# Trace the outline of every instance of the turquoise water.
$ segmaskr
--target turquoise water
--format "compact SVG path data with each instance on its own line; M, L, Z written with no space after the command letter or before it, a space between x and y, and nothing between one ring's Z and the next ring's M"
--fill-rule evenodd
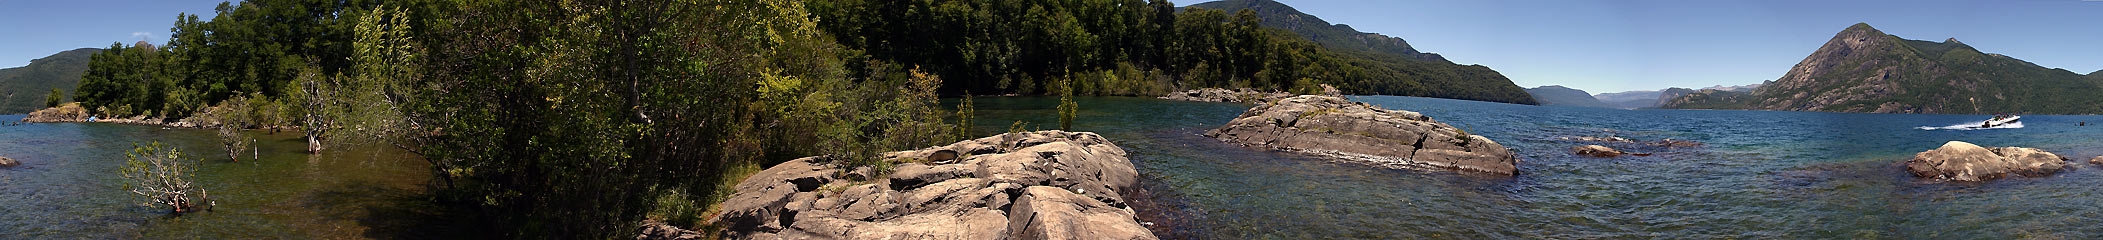
M2084 161L2103 153L2103 127L2079 127L2077 122L2103 123L2103 116L2024 116L2024 128L1977 130L1916 130L1986 120L1985 115L1917 115L1695 110L1628 110L1533 106L1410 97L1361 96L1352 98L1388 108L1417 111L1500 142L1521 155L1520 175L1510 177L1389 169L1234 146L1198 135L1245 111L1248 105L1164 101L1142 98L1083 98L1076 130L1100 132L1130 152L1143 177L1144 197L1155 203L1138 205L1144 220L1157 222L1156 233L1173 238L1463 238L1467 239L1554 238L2103 238L2103 171ZM2076 160L2076 170L2040 178L2013 178L1983 183L1940 183L1916 180L1898 165L1912 154L1934 148L1954 139L1986 146L2023 146L2043 149ZM979 131L1004 131L1016 119L1056 126L1055 98L978 98ZM1603 144L1657 155L1603 159L1572 156L1568 148L1592 143L1560 139L1579 136L1616 136L1639 140L1677 139L1704 142L1701 148L1659 148L1628 144Z
M418 158L385 148L348 148L311 155L304 153L304 141L294 132L275 133L252 131L247 136L257 137L261 159L228 160L214 132L126 125L65 123L0 126L0 155L20 160L24 165L0 170L0 239L297 239L398 238L423 236L447 224L437 218L424 187L430 179L428 164ZM124 191L118 171L133 143L146 144L156 140L180 149L186 157L205 159L194 180L218 201L212 211L170 217L165 210L141 206L142 199ZM0 121L15 122L22 115L0 116Z

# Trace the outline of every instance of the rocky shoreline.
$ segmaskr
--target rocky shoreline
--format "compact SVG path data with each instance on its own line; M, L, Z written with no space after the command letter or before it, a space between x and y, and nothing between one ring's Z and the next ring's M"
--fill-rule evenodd
M1475 135L1415 112L1384 109L1334 96L1302 95L1262 104L1248 110L1224 126L1207 132L1206 136L1246 146L1257 146L1278 150L1304 153L1402 168L1428 168L1461 170L1506 175L1516 175L1518 160L1511 150L1483 136Z
M891 174L871 176L872 169L844 169L818 157L800 158L766 169L740 182L731 198L720 204L722 211L706 221L726 228L715 236L731 239L823 238L858 239L894 238L905 239L1157 239L1137 218L1122 194L1135 188L1138 174L1122 149L1097 134L1084 132L1042 131L1003 134L925 149L885 153L885 161L898 163ZM678 231L650 230L659 233L674 233Z
M1295 96L1294 94L1283 92L1267 92L1249 88L1230 89L1216 88L1200 88L1171 93L1165 96L1157 97L1160 99L1182 101L1212 102L1247 103L1265 103ZM1322 95L1331 96L1341 96L1341 91L1331 86L1324 84L1319 86L1324 89Z
M173 121L163 118L140 115L124 118L108 118L91 115L76 102L74 103L67 103L60 106L33 111L23 118L20 122L29 123L104 123L149 126L168 128L215 128L221 125L220 121L210 120L195 116ZM252 129L290 129L294 127L280 126L259 126Z

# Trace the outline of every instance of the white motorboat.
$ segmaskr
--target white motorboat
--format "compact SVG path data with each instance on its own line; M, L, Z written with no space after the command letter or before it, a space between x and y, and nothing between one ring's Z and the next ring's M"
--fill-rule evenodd
M2003 126L2016 123L2019 123L2021 117L2016 115L1996 115L1995 117L1984 122L1977 128L1991 128Z

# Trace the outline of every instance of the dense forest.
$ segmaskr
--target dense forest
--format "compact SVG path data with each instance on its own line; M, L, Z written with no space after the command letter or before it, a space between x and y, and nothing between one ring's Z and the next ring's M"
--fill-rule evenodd
M974 0L884 1L860 0L814 0L809 4L825 29L842 44L863 51L870 58L923 66L953 81L943 87L945 94L1049 94L1047 84L1071 78L1077 93L1088 95L1158 95L1171 90L1209 87L1246 88L1301 92L1314 90L1316 84L1333 84L1348 93L1420 96L1532 104L1533 100L1521 89L1488 67L1454 65L1433 54L1402 55L1363 50L1364 46L1315 42L1331 38L1304 38L1297 29L1268 25L1265 19L1313 17L1302 14L1288 16L1242 8L1231 11L1204 8L1218 2L1179 8L1166 1L1116 0L1060 0L1054 1Z
M977 136L968 126L969 94L1080 95L1154 95L1189 87L1235 87L1314 92L1318 84L1382 80L1361 65L1370 60L1338 55L1283 30L1262 27L1254 12L1175 8L1166 1L1112 0L1021 1L705 0L520 2L476 1L256 0L221 4L210 20L187 14L176 16L167 46L116 44L92 57L75 99L96 116L210 120L236 127L296 127L306 131L312 153L340 145L373 144L398 147L420 155L431 164L436 200L461 208L492 233L514 238L609 238L629 236L644 217L696 228L696 219L742 175L793 158L818 155L832 163L888 169L888 163L873 161L880 152L929 146ZM1415 93L1436 87L1398 80L1397 90L1358 90ZM959 106L939 106L939 95L968 96ZM1081 107L1065 100L1061 112Z

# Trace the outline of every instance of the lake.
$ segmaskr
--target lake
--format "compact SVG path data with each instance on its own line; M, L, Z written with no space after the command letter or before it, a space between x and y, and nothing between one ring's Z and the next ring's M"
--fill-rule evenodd
M2103 127L2080 127L2077 122L2103 123L2103 116L2024 116L2023 128L1978 130L1921 130L1984 120L1985 115L1904 115L1753 111L1637 110L1533 106L1410 97L1354 96L1353 100L1422 113L1511 147L1522 157L1518 176L1500 176L1386 168L1225 144L1199 135L1240 115L1250 105L1169 101L1126 97L1081 98L1076 130L1099 132L1127 150L1143 178L1135 206L1164 238L1248 239L1372 238L2098 238L2103 231L2103 171L2084 160L2103 153ZM422 159L387 148L349 148L308 155L298 133L254 132L265 160L226 161L212 131L102 124L30 124L0 127L0 155L21 160L25 165L0 171L0 235L9 238L196 238L219 239L290 238L423 238L452 227L429 199L430 168ZM2039 178L2016 177L1983 183L1939 183L1912 178L1897 163L1952 139L1990 146L2032 146L2076 160L2076 170ZM117 171L131 145L156 140L179 147L189 156L207 158L197 178L220 201L214 211L169 218L123 190ZM1030 130L1057 126L1056 97L984 97L975 99L977 131L987 134L1005 131L1016 121L1027 121ZM1588 158L1571 155L1568 148L1593 143L1564 139L1581 136L1692 140L1706 145L1692 148L1648 148L1631 144L1602 144L1657 155L1614 158Z
M390 148L357 148L330 150L316 156L304 153L305 142L298 132L247 131L248 136L257 138L258 153L264 158L229 161L214 131L107 124L62 123L0 126L0 155L20 160L23 165L0 171L0 237L14 239L75 238L98 239L292 239L393 238L428 236L436 228L445 227L425 188L432 175L426 161ZM144 145L156 141L178 148L185 158L204 159L195 179L218 202L212 211L169 217L167 210L142 206L143 199L123 190L124 181L118 171L134 143ZM0 121L15 122L24 116L11 114Z
M1976 130L1921 130L1984 120L1986 115L1921 115L1709 110L1630 110L1520 105L1413 97L1357 96L1351 98L1391 109L1416 111L1512 147L1521 159L1517 176L1485 176L1437 171L1399 170L1236 146L1200 136L1239 115L1249 105L1166 101L1144 98L1081 98L1076 130L1099 132L1129 151L1154 207L1142 210L1143 220L1160 222L1156 233L1166 237L1235 239L1378 238L1462 238L1467 239L1580 238L2096 238L2103 235L2103 172L2085 160L2103 153L2103 127L2078 127L2078 122L2103 123L2103 116L2024 116L2024 128ZM1952 139L1988 146L2036 147L2074 160L2076 170L2039 178L2016 177L1981 183L1942 183L1915 179L1898 164L1918 152L1933 149ZM1003 131L1016 120L1056 125L1055 98L977 98L979 131ZM1690 140L1705 143L1702 147L1672 149L1563 140L1578 136ZM1568 149L1590 143L1657 154L1639 157L1593 158L1574 156Z

